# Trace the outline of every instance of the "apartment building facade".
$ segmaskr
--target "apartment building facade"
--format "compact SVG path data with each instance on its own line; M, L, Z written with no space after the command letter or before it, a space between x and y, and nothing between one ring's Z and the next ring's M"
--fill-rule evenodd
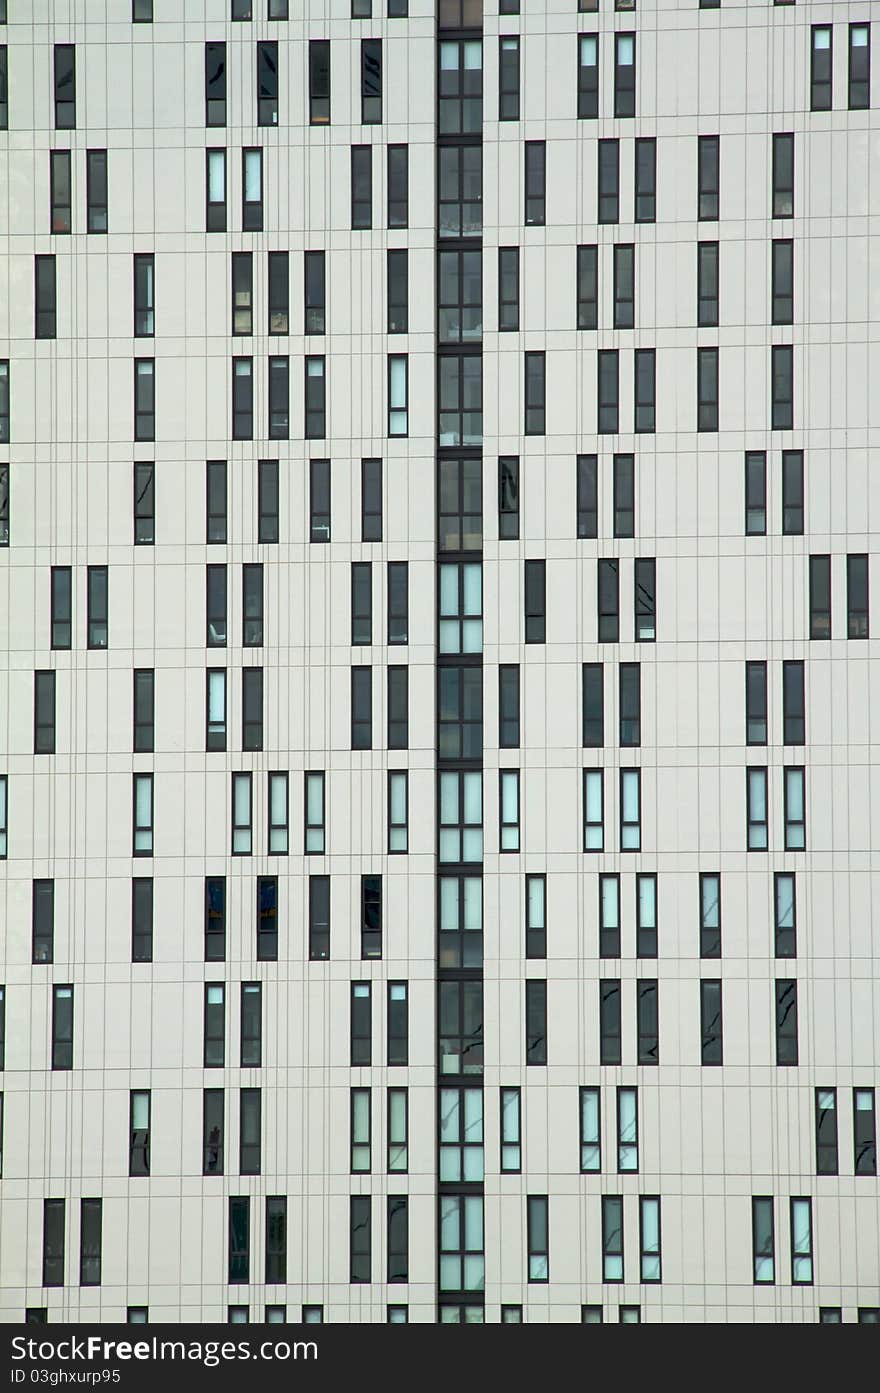
M0 1320L150 1322L877 1322L880 1318L880 1204L876 1152L880 1046L880 669L869 598L877 574L880 136L871 0L118 0L0 0Z

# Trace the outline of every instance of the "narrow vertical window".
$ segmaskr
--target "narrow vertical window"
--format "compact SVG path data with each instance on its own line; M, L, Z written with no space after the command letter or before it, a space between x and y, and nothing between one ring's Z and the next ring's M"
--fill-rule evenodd
M528 1282L549 1282L549 1197L529 1195L527 1199Z
M388 355L388 435L400 437L408 435L408 355Z
M546 143L542 141L525 141L525 224L544 226L545 222L546 196Z
M305 334L325 334L326 295L325 254L322 250L304 253L304 288Z
M812 25L811 31L810 76L810 111L823 111L830 110L832 106L832 27L828 25Z
M813 1276L812 1201L808 1198L792 1198L790 1202L791 1270L791 1282L798 1285L812 1284Z
M520 116L520 41L518 36L502 35L499 40L499 121L518 120Z
M599 663L584 663L582 667L582 743L585 748L601 748L604 743L604 704L603 665Z
M796 878L793 872L776 872L774 878L774 952L776 957L791 958L796 956L797 941L796 906Z
M409 585L408 576L409 570L407 562L389 562L387 569L387 617L386 636L388 645L402 645L408 642Z
M352 1066L370 1066L372 1059L372 1025L371 988L369 982L352 982L351 987L350 1010L350 1062Z
M75 46L71 44L54 44L54 90L55 124L56 129L76 129L76 87Z
M861 110L870 108L870 25L866 23L852 23L849 27L848 84L848 106L850 110Z
M618 1087L616 1096L617 1134L617 1169L619 1173L635 1173L639 1170L638 1137L638 1089L630 1087Z
M547 1065L547 980L527 979L525 983L526 1015L526 1065Z
M32 881L32 962L36 964L41 963L52 963L54 959L54 881L50 879L41 879Z
M224 961L226 956L226 884L225 877L205 877L205 923L204 928L205 942L204 961Z
M654 349L636 349L634 353L634 428L637 433L653 433L655 429L656 369L656 354Z
M129 1139L129 1176L148 1176L150 1172L151 1091L147 1090L131 1090L130 1096Z
M500 1167L501 1173L517 1173L521 1172L522 1146L522 1114L521 1089L517 1088L501 1088L500 1093L500 1122L501 1146ZM468 1178L466 1166L467 1160L467 1147L465 1153L465 1178ZM464 1094L466 1101L472 1095L468 1092ZM468 1134L467 1124L464 1135ZM480 1170L482 1176L482 1164Z
M387 1024L386 1061L388 1066L408 1065L408 1025L409 1021L407 984L403 982L390 982L388 986L387 1001Z
M232 361L232 439L253 440L253 359L249 357L235 357Z
M599 878L599 956L603 958L619 958L621 946L620 939L620 877L616 874L601 874Z
M351 721L350 742L352 750L372 750L372 668L368 666L352 666L350 680L351 685L350 700Z
M250 855L252 851L252 775L248 773L232 773L232 855Z
M71 200L71 151L50 151L50 232L56 235L70 233L72 225ZM4 62L6 51L5 46L1 51ZM0 74L0 86L4 77Z
M636 642L654 642L656 638L656 560L652 558L636 558L634 564L634 636Z
M34 754L54 754L56 745L56 675L54 671L37 671L34 675Z
M771 320L774 325L789 325L793 323L793 266L794 244L792 239L777 239L772 242L771 290Z
M601 1134L600 1091L598 1087L581 1087L580 1092L580 1171L587 1173L601 1171Z
M798 1018L797 981L793 979L777 979L775 983L775 1011L776 1063L778 1067L798 1065Z
M325 776L323 772L306 772L304 776L305 786L305 854L324 854L325 848Z
M228 1236L228 1283L245 1283L249 1281L250 1261L250 1201L248 1197L229 1196Z
M133 856L153 856L153 774L134 774L133 779Z
M719 350L715 348L697 348L697 398L698 402L697 421L697 431L718 431L718 402Z
M88 566L87 571L87 647L95 649L106 649L108 645L108 568L104 566Z
M810 639L830 639L832 635L831 612L831 560L829 555L812 555L809 559L809 583Z
M518 664L504 664L499 666L499 748L514 749L520 747L520 669Z
M656 219L656 138L636 138L635 143L635 223L653 223Z
M640 1065L658 1065L659 1059L658 981L654 979L642 979L637 982L637 1060Z
M771 351L771 429L793 429L793 348L789 346L772 346Z
M747 850L752 851L766 851L768 846L767 795L767 768L754 766L746 769L747 817Z
M9 114L8 91L8 46L4 43L0 48L0 130L8 129Z
M805 849L805 772L803 767L786 767L784 771L784 850L796 851Z
M389 1088L387 1098L387 1147L386 1168L389 1173L406 1173L408 1169L408 1090L404 1088Z
M99 1286L101 1282L102 1252L102 1200L98 1198L82 1198L80 1208L80 1286Z
M267 1196L265 1218L265 1283L285 1283L287 1278L287 1198L283 1196ZM267 1306L267 1321L271 1322L270 1312L273 1308Z
M273 356L268 359L268 437L274 439L289 439L289 356Z
M408 1216L408 1197L404 1195L387 1195L387 1283L400 1283L407 1282L409 1277L409 1239Z
M132 676L132 691L134 691L134 719L132 719L132 748L136 754L152 754L155 741L155 700L156 674L151 667L136 667Z
M654 873L636 875L636 951L638 957L657 957L657 878Z
M499 476L499 515L499 540L518 540L520 532L520 462L517 456L500 456L498 462Z
M382 958L382 875L361 875L361 959Z
M155 441L155 359L135 358L134 363L134 441Z
M783 743L787 745L803 745L805 741L805 671L803 661L783 661Z
M634 298L635 250L633 244L614 246L613 269L613 296L614 304L613 327L617 329L634 328Z
M584 851L602 851L604 847L603 769L584 770Z
M242 152L242 231L263 231L263 151L259 148L244 148Z
M369 1172L371 1168L371 1088L351 1088L350 1096L350 1169L353 1174Z
M391 665L387 670L387 744L389 749L407 749L409 744L408 691L408 668L404 665Z
M86 161L87 214L87 233L108 233L108 179L107 154L106 150L87 150Z
M615 139L600 139L598 145L598 223L603 224L617 223L619 219L619 141Z
M352 145L351 150L351 226L353 230L372 228L372 147L368 145Z
M261 1174L262 1148L262 1098L260 1088L241 1088L240 1095L240 1175L257 1175Z
M815 1124L816 1170L817 1175L838 1175L837 1091L833 1088L815 1088Z
M268 252L268 331L270 335L287 334L289 327L289 253L283 252Z
M305 373L305 439L326 438L326 387L325 358L321 356L307 356L304 363Z
M546 562L542 560L524 562L524 615L525 643L544 643L546 639Z
M755 1284L772 1284L775 1280L775 1239L773 1201L773 1197L752 1197L753 1278Z
M259 963L278 963L278 875L261 875L256 882L256 957Z
M699 879L700 919L700 957L705 958L721 957L721 873L701 873Z
M546 957L546 875L526 875L526 916L525 955L527 959L538 959Z
M514 331L519 329L519 247L499 247L498 252L498 331Z
M0 360L0 444L9 444L11 439L10 404L10 380L9 359ZM4 463L0 468L0 545L9 545L9 481L8 464Z
M35 279L35 339L55 339L57 330L56 315L57 294L56 289L56 255L38 255L34 257Z
M876 1120L875 1093L873 1088L854 1088L853 1093L854 1152L854 1175L877 1175Z
M42 1285L46 1287L59 1287L64 1285L65 1250L65 1199L45 1199L43 1205Z
M207 127L221 127L226 125L226 42L206 42L205 47L205 123Z
M641 722L640 717L640 663L623 663L619 668L619 742L622 747L636 747L640 745Z
M408 146L404 144L394 144L387 147L387 225L389 229L408 227L408 191L409 187L408 172L409 168L408 153Z
M603 1257L602 1270L602 1281L607 1282L622 1282L624 1275L623 1242L623 1198L618 1196L603 1196L601 1216L602 1252Z
M371 1197L352 1195L350 1199L350 1283L368 1283L371 1279L372 1254L371 1235Z
M701 1066L719 1066L723 1064L722 1000L722 985L719 979L701 979L700 986Z
M361 120L363 124L381 123L382 118L382 41L378 39L362 39L361 44Z
M645 1282L661 1282L660 1198L656 1196L640 1196L640 1281Z
M279 537L279 462L275 460L259 460L257 476L258 496L258 542L262 544L278 543Z
M331 73L330 64L330 40L309 40L309 124L330 124Z
M73 1034L74 990L72 985L57 985L53 987L52 1006L52 1039L51 1066L53 1070L71 1070L73 1066Z
M227 539L227 476L226 461L212 460L206 462L206 543L225 543ZM224 579L224 597L225 595L225 577Z
M224 1089L203 1089L203 1176L224 1175L224 1144L225 1122Z
M577 535L579 539L594 538L598 537L598 457L591 455L577 455L577 477L576 482L577 504Z
M620 979L602 979L599 983L599 1014L600 1064L621 1064L621 1030Z
M719 322L719 242L699 242L697 246L697 294L698 302L697 325L701 327L717 327Z
M283 855L288 854L289 826L289 778L287 772L271 772L268 777L269 835L268 849L270 854Z
M594 119L598 117L599 72L598 59L598 34L591 33L578 36L578 99L577 114L579 119Z
M803 475L803 451L795 450L782 452L782 535L802 535L804 528Z
M225 1063L225 986L221 983L206 983L204 990L203 1064L205 1068L224 1067Z
M383 532L382 459L362 459L361 464L361 542L381 541Z
M233 335L251 335L253 328L253 257L251 252L232 252L231 259L232 326L231 331Z
M772 217L777 218L794 217L794 134L774 134L772 148Z
M763 661L756 662L746 662L745 667L746 742L747 745L767 745L767 664Z
M599 350L597 357L597 379L598 433L617 433L619 426L619 355L617 350Z
M278 105L279 89L278 66L278 45L276 41L257 42L257 113L259 126L274 126L278 124Z
M50 616L51 638L51 646L53 650L67 650L71 648L72 640L72 568L67 566L52 566L51 571Z
M245 564L242 568L242 646L263 646L263 564Z
M153 545L155 541L155 490L154 481L155 465L151 462L135 462L133 472L133 501L134 545Z
M577 250L577 329L596 329L598 325L598 249L595 244L579 246Z
M351 562L351 646L372 644L372 564L368 562Z
M698 166L697 190L698 196L698 220L717 221L719 217L720 159L720 136L700 136L698 140L697 162Z
M499 774L500 843L499 850L503 852L518 852L520 848L520 770L502 770Z
M206 232L225 232L227 225L226 162L226 149L210 148L206 150Z
M153 956L153 878L133 878L132 883L132 939L131 944L132 962L152 962Z
M634 117L635 113L636 64L635 51L635 33L616 33L615 37L614 104L614 114L616 118Z
M327 960L330 955L330 876L309 876L308 924L309 944L309 960L314 961Z
M0 860L6 859L7 855L8 833L8 775L0 775ZM2 1019L0 1019L0 1070L3 1066L2 1041ZM2 989L0 989L0 1018L2 1018L3 1010L3 998Z
M746 451L744 458L745 500L745 535L766 535L766 453L762 451Z
M329 542L331 535L331 486L330 461L325 459L312 459L309 463L309 478L310 482L309 501L309 540L313 543Z
M386 266L387 298L387 333L406 333L408 329L408 251L404 249L388 249Z
M847 558L847 639L867 639L869 635L869 560L867 554L849 554Z

